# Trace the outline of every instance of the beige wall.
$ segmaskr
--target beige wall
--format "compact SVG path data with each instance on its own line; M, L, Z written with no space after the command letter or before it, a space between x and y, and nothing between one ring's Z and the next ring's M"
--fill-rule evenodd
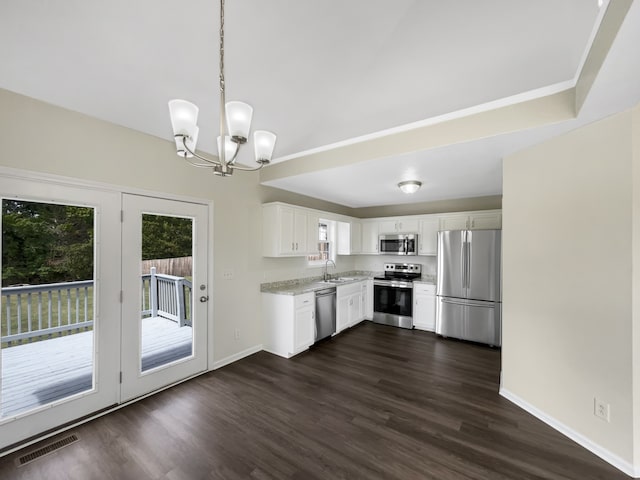
M633 334L632 338L633 360L633 378L634 418L634 463L640 474L640 105L633 110L632 123L633 169L633 182L634 186L632 211L633 245L633 260L632 293L633 317L632 322Z
M214 201L214 278L210 284L213 294L214 361L219 361L262 344L259 284L263 282L319 274L319 269L307 269L303 258L287 259L264 259L261 255L261 203L275 194L259 186L257 173L237 173L226 179L218 178L204 170L188 166L176 156L174 146L169 142L31 99L0 89L0 166L58 175L121 186L125 189L142 189ZM353 269L353 260L345 257L338 261L339 271ZM223 280L222 273L229 270L234 272L233 280ZM240 330L240 340L234 338L235 328Z
M632 138L632 113L628 111L584 127L508 157L504 161L503 222L503 389L629 465L633 464L632 346L632 255L632 224L632 199L640 187L640 182L633 183ZM594 396L611 405L611 423L594 417Z
M494 196L474 197L418 203L393 205L387 206L366 207L354 209L352 215L359 218L370 218L440 213L500 209L502 204L502 195L496 195Z

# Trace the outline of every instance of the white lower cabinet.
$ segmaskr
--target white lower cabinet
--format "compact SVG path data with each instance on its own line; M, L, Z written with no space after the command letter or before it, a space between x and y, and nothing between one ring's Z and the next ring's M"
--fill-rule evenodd
M305 350L315 342L315 294L312 292L294 296L290 295L263 293L262 296L264 328L264 349L269 352L283 357L289 358Z
M431 331L435 331L436 309L436 286L432 284L427 284L418 282L414 282L413 287L413 324L416 329Z
M363 320L364 316L362 306L362 285L364 281L345 285L338 285L337 290L336 332L337 333L345 329L353 326Z
M361 283L362 303L362 319L373 320L373 280L366 280Z

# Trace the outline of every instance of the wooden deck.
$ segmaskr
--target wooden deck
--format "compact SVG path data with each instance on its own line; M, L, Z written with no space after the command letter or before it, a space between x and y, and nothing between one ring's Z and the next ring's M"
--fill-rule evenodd
M6 417L91 389L93 384L93 332L89 331L38 342L24 344L2 349L2 375L1 416ZM143 319L142 371L191 355L192 349L192 327L179 327L177 323L160 317Z

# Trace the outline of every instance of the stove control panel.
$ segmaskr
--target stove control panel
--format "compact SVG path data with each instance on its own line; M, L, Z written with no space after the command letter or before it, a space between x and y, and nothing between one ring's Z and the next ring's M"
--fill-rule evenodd
M391 274L395 273L404 274L408 274L421 275L422 264L398 263L387 263L384 267L385 274Z

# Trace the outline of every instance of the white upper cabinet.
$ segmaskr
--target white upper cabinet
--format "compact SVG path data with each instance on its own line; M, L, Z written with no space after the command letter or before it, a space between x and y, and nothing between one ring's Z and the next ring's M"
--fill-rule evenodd
M318 247L319 243L319 215L312 213L307 213L307 253L310 255L318 253L319 249Z
M490 211L468 212L453 213L440 215L439 230L443 230L490 229L501 229L501 210L492 210Z
M433 256L437 255L437 236L439 228L439 219L436 215L431 217L420 220L420 228L418 240L419 244L418 255Z
M307 238L311 231L309 214L304 210L289 206L276 204L263 205L263 255L271 257L286 256L306 256L310 250L315 251L318 242ZM317 236L317 219L315 231Z
M397 218L390 218L379 221L379 234L408 233L418 233L419 227L419 223L418 219L411 217L401 217Z
M350 222L350 254L357 254L361 253L362 249L362 225L360 221L356 220Z
M361 254L377 254L379 246L378 243L379 230L379 226L377 221L362 221L362 241Z

